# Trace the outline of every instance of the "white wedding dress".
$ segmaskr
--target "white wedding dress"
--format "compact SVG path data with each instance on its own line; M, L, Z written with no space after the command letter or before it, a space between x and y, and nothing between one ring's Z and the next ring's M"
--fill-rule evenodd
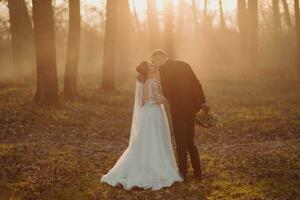
M120 184L127 190L131 190L134 186L146 189L158 190L164 187L169 187L175 182L183 180L179 174L171 142L170 131L168 122L163 104L159 103L159 99L162 99L160 84L156 79L149 79L143 84L137 81L135 95L135 102L132 123L130 139L128 148L124 152L115 165L108 173L101 178L101 182L105 182L113 186Z

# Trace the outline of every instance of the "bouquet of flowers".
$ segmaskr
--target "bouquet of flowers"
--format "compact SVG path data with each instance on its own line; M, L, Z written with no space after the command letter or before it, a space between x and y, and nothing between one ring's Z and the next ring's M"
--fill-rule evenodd
M196 116L196 125L198 125L205 128L221 127L222 125L220 116L212 112L206 112L200 111Z

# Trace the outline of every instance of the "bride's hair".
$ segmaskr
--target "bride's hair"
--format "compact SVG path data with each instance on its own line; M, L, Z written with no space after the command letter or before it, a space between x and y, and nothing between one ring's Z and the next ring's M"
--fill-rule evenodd
M149 70L148 65L149 65L147 61L145 61L141 62L137 67L136 70L139 74L137 79L141 82L145 82L147 79L149 74Z

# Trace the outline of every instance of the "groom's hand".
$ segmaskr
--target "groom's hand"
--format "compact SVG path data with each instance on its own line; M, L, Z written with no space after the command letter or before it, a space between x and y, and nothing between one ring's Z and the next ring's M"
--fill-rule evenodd
M210 106L209 105L205 103L206 104L203 104L202 103L201 108L205 113L209 113L210 109Z

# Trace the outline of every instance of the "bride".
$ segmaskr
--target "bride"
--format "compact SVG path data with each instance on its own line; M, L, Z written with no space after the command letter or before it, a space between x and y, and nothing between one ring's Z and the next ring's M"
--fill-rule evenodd
M129 145L112 169L105 175L101 177L101 182L105 182L113 186L120 184L127 190L137 187L147 189L158 190L164 187L169 187L175 182L183 180L179 174L171 142L170 131L163 103L163 98L161 90L158 69L154 66L146 62L143 62L136 68L139 73L136 83L135 100Z

